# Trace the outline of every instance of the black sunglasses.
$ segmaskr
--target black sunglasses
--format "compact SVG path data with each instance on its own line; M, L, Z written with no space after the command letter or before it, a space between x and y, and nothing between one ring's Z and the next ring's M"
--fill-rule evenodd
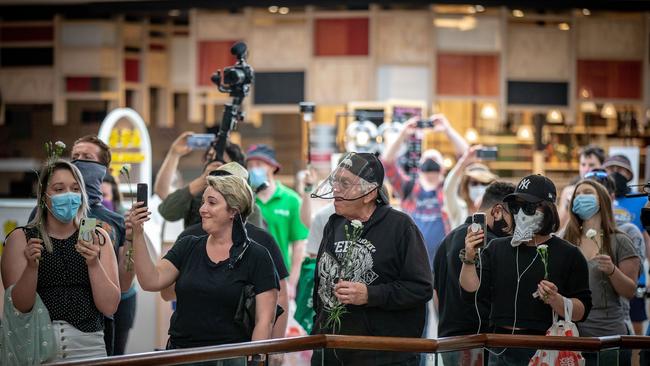
M514 200L508 202L508 208L511 213L514 214L518 213L521 208L524 213L529 216L535 214L536 210L539 205L538 203L534 203Z

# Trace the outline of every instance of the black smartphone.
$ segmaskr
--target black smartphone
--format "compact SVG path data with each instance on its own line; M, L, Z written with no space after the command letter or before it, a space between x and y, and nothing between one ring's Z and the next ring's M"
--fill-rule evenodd
M483 160L496 160L498 155L498 147L496 146L491 146L487 147L483 147L482 149L477 150L477 157Z
M479 226L481 230L482 229L484 235L483 244L478 247L484 247L486 243L487 238L486 231L486 217L485 213L474 213L472 216L472 230L477 233Z
M148 205L148 185L145 183L138 183L137 186L137 190L136 201L139 202L144 202L144 203L141 207L147 207Z
M435 121L430 119L423 119L425 120L421 120L417 121L417 128L423 129L426 128L433 128L435 125Z

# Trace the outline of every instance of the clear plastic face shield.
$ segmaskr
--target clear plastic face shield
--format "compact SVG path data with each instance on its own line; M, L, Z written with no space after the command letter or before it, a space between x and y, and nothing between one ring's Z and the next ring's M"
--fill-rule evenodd
M375 167L357 153L348 153L341 161L328 177L323 181L311 195L312 198L331 199L353 201L361 198L369 194L373 191L379 188L379 184L375 182L368 182L375 179L377 173Z

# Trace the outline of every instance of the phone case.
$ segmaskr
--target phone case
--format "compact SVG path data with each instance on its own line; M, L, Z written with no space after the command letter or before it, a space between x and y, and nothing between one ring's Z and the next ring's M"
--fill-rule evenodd
M96 224L96 219L94 218L85 218L83 219L82 219L79 231L79 238L87 242L92 242L92 232L95 228Z
M138 202L144 202L143 208L148 206L148 185L145 183L138 183L137 188L137 194L136 198Z

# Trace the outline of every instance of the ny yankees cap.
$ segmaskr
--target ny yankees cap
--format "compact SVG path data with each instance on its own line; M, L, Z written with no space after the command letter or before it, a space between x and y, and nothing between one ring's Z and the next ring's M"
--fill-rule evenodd
M512 201L517 198L533 203L538 203L542 201L547 201L553 203L555 203L557 195L554 183L547 177L538 174L536 175L530 175L523 178L516 187L515 192L505 197L504 202Z

